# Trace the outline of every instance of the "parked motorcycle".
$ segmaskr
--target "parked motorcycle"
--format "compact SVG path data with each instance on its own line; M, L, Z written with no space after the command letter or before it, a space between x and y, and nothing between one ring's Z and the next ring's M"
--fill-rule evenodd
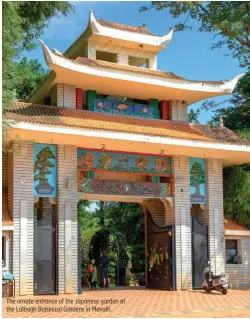
M226 278L224 273L219 274L221 275L215 276L214 276L212 271L211 270L211 265L209 261L208 260L208 265L204 270L204 281L202 287L205 291L210 293L212 290L216 290L226 295L228 290L228 286Z

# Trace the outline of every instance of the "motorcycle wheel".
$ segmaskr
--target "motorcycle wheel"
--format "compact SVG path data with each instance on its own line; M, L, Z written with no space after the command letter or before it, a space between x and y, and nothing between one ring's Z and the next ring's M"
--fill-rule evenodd
M228 290L227 288L223 288L222 290L222 294L225 295L227 294Z

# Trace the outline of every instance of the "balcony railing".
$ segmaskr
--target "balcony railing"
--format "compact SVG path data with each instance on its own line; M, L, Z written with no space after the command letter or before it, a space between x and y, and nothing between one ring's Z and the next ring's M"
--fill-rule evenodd
M150 118L153 119L159 119L159 115L158 104L156 100L152 100L152 104L143 104L133 103L121 101L115 101L98 98L91 98L93 97L89 98L89 109L96 112L115 114L122 115L138 117Z

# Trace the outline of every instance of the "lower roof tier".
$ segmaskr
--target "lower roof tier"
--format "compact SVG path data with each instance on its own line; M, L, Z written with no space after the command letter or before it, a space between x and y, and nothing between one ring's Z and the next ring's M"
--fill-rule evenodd
M85 147L100 148L102 143L106 143L106 149L138 151L148 153L150 148L150 153L154 154L164 150L166 155L186 155L192 157L200 157L219 158L224 160L224 165L229 165L240 164L250 162L250 141L240 136L234 132L224 127L215 127L191 123L150 119L99 113L95 112L21 102L17 102L11 107L4 111L4 118L11 123L10 132L10 139L20 138L25 139L33 139L37 142L47 142L57 144L72 144L81 147Z

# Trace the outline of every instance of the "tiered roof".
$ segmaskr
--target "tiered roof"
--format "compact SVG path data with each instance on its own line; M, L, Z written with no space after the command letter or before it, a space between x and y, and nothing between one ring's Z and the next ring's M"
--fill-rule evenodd
M132 133L137 133L163 137L167 137L210 142L234 144L239 145L250 145L250 141L241 137L234 132L224 127L213 127L206 125L194 124L185 122L169 121L131 117L127 116L111 115L102 113L51 106L20 102L16 102L12 107L5 110L4 113L5 118L12 121L50 125L67 127L95 129L102 130Z

